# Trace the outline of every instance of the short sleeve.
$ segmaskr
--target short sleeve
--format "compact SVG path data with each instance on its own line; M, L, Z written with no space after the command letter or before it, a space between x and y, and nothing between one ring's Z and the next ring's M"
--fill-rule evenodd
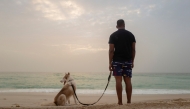
M107 43L111 44L114 44L114 39L113 35L110 35L109 42Z
M132 42L136 42L135 36L131 33Z

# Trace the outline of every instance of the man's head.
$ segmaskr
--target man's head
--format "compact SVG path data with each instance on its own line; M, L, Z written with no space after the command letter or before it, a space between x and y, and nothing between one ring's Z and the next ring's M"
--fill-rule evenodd
M116 28L120 29L125 28L125 23L123 19L119 19L117 22L117 24Z

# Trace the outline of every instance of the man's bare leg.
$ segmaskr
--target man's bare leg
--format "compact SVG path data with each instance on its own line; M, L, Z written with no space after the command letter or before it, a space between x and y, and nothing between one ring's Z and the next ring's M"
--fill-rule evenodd
M122 100L122 76L115 76L116 84L116 90L118 99L118 103L119 105L123 105Z
M127 99L127 103L131 103L131 101L132 89L131 78L129 77L123 77L125 82L126 88L125 87L126 91Z

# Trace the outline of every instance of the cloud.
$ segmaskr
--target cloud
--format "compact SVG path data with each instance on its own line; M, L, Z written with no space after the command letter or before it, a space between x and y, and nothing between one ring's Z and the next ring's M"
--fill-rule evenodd
M69 15L70 13L71 18L75 18L81 16L84 12L84 10L78 5L74 2L70 1L63 1L62 3L61 1L61 6L63 6L63 8L70 12Z
M107 49L103 48L94 48L91 46L83 46L85 47L80 47L72 49L72 52L80 52L81 50L81 52L85 51L94 52L107 51Z
M16 1L17 6L18 5L22 5L22 2L18 0L19 1Z
M80 6L76 4L77 3L71 1L67 1L57 2L55 3L49 0L33 0L33 2L32 2L34 5L35 10L40 11L38 12L42 12L44 17L50 20L56 20L54 21L60 20L58 21L62 20L65 20L71 18L76 18L80 16L84 13L84 9Z
M71 52L78 52L76 53L85 52L94 52L107 51L107 49L106 48L98 47L93 47L90 45L75 44L54 44L49 46L56 47L62 47L69 50Z
M128 10L127 13L128 15L133 14L139 15L141 12L141 10L139 9L135 9L133 10Z
M125 12L122 14L130 15L134 14L135 15L139 15L141 13L141 9L139 8L128 8L125 6L121 7L119 7L118 10L122 11L120 12ZM114 9L115 10L118 8Z
M145 7L146 15L149 16L150 16L150 14L156 7L156 5L154 4L150 5L149 5Z
M155 8L156 7L155 3L154 5L149 5L148 8L151 9Z
M65 16L58 7L57 5L47 0L33 0L33 4L35 4L35 8L37 11L41 11L44 15L44 17L49 19L52 20L65 20L66 18Z

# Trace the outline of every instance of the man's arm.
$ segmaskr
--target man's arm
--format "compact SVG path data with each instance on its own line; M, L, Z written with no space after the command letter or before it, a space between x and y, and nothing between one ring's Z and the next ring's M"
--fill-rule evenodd
M109 44L109 70L112 71L112 64L114 53L114 44Z
M135 47L136 43L137 42L133 42L132 45L132 69L134 66L134 62L136 51Z

